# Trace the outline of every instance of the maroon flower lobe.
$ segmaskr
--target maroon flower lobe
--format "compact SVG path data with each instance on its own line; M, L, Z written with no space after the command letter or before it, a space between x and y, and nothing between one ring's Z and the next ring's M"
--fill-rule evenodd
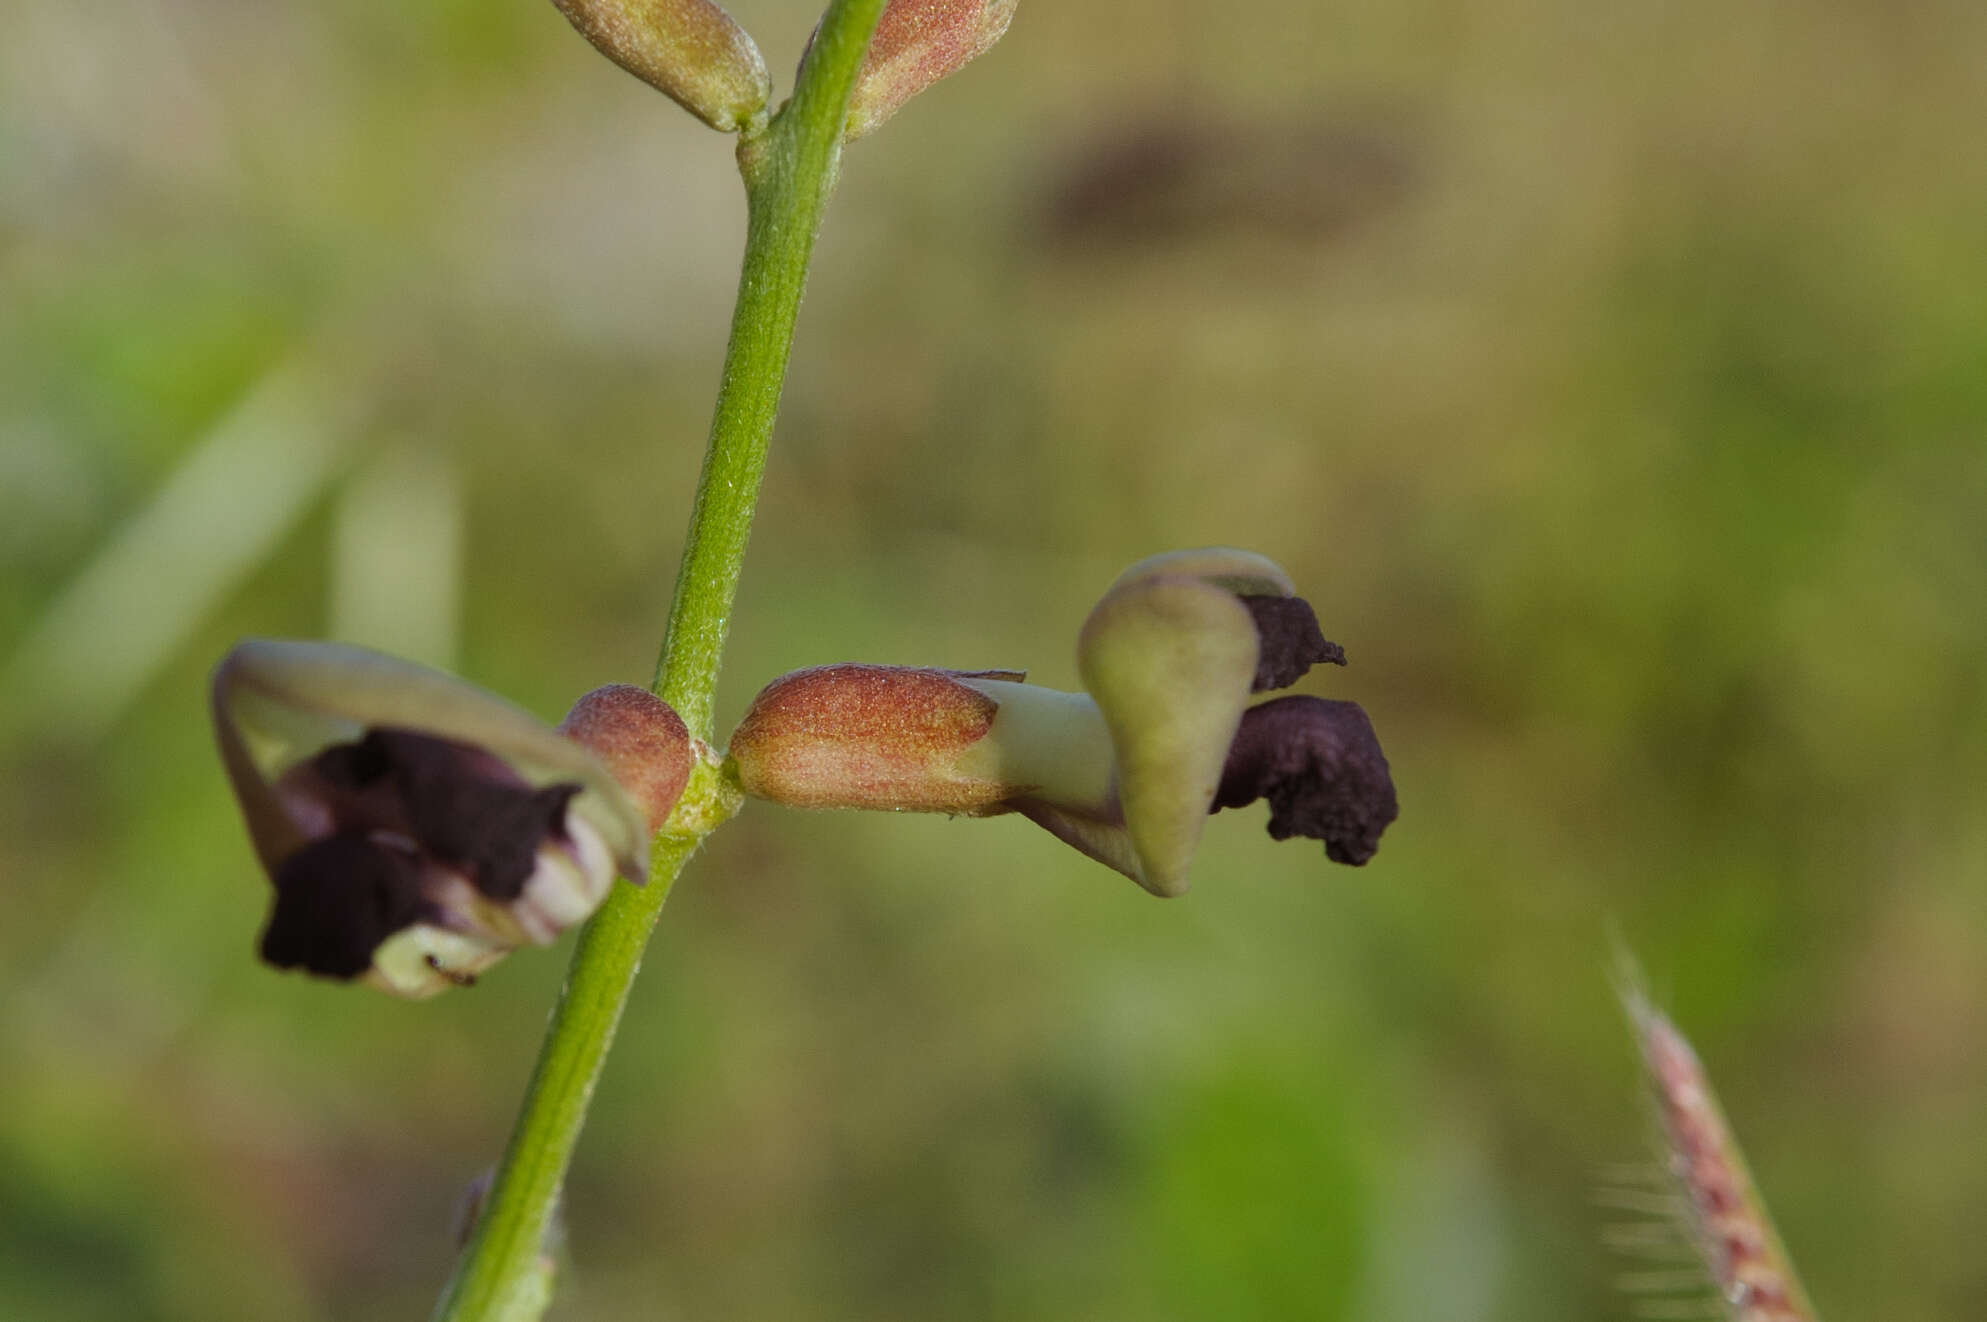
M1397 799L1387 763L1369 720L1358 704L1299 695L1272 700L1247 710L1230 749L1213 809L1239 807L1265 797L1273 810L1267 832L1278 841L1299 835L1322 840L1332 861L1362 865L1375 854L1382 833L1398 814Z
M498 902L516 900L535 869L538 847L550 838L563 837L566 806L582 789L575 781L534 789L497 757L475 747L409 730L382 727L369 730L358 743L330 746L307 764L335 792L331 806L337 827L347 830L404 830L430 859L463 872L480 893Z
M288 857L276 875L277 898L259 946L263 959L277 968L302 967L320 975L348 979L357 977L371 966L376 948L390 936L429 915L420 888L418 862L405 852L352 832L319 839Z
M301 967L326 976L353 978L366 971L382 941L419 921L440 921L422 887L423 870L438 866L461 874L482 894L499 903L517 900L538 866L538 850L549 840L566 839L566 806L582 789L576 782L534 789L500 760L477 747L403 729L379 726L352 743L331 745L284 776L278 788L297 817L310 820L316 838L285 859L275 874L276 900L260 946L264 959L278 967Z
M1257 693L1286 688L1307 672L1312 665L1322 663L1346 665L1345 653L1338 644L1325 640L1312 607L1303 598L1266 595L1244 595L1240 599L1254 620L1260 639L1260 654L1252 691Z

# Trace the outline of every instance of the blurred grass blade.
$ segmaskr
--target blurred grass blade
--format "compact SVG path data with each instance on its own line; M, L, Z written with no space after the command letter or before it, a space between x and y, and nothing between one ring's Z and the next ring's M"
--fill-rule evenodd
M462 569L462 496L455 469L448 457L411 443L393 447L360 470L344 487L337 502L332 533L329 636L443 669L454 669Z
M325 487L337 469L340 433L349 425L349 409L310 362L299 357L273 370L193 449L144 508L139 509L51 603L0 674L8 727L75 741L94 741L108 732L211 609L256 567Z

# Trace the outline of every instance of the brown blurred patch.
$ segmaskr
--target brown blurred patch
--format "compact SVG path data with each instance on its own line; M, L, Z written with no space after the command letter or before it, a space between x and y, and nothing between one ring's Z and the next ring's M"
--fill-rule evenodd
M1374 109L1326 111L1252 123L1167 108L1122 120L1096 131L1069 154L1045 184L1040 215L1044 234L1057 245L1082 246L1152 243L1227 234L1312 241L1331 241L1396 212L1417 194L1427 174L1420 138L1401 113Z

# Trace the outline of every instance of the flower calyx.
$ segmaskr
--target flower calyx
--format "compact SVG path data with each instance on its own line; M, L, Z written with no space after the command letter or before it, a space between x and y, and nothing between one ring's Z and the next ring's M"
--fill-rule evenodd
M789 672L760 691L732 736L728 757L744 793L797 807L929 811L975 816L1004 811L1008 787L967 756L991 731L1000 704L971 685L973 680L1020 680L1023 674L1013 671L964 672L927 668L846 663Z

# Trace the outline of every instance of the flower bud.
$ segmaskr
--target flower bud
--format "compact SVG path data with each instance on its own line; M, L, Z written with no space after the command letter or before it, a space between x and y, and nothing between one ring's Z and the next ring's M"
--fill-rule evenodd
M269 963L342 979L360 978L403 996L423 997L466 982L519 944L545 944L595 910L617 872L642 880L648 832L642 814L610 772L584 748L506 701L450 676L367 650L331 644L253 640L238 645L215 671L212 699L219 749L259 857L275 884L276 898L260 947Z
M875 130L909 99L989 50L1007 30L1019 0L890 0L876 25L850 104L845 137L852 141Z
M708 0L553 0L572 25L603 54L629 72L659 90L711 126L726 132L741 129L763 114L770 92L770 79L762 57L750 36L718 5Z
M585 746L600 760L642 811L652 832L661 829L686 787L694 760L691 737L678 712L650 691L632 685L612 684L593 690L578 701L559 726L559 732Z

